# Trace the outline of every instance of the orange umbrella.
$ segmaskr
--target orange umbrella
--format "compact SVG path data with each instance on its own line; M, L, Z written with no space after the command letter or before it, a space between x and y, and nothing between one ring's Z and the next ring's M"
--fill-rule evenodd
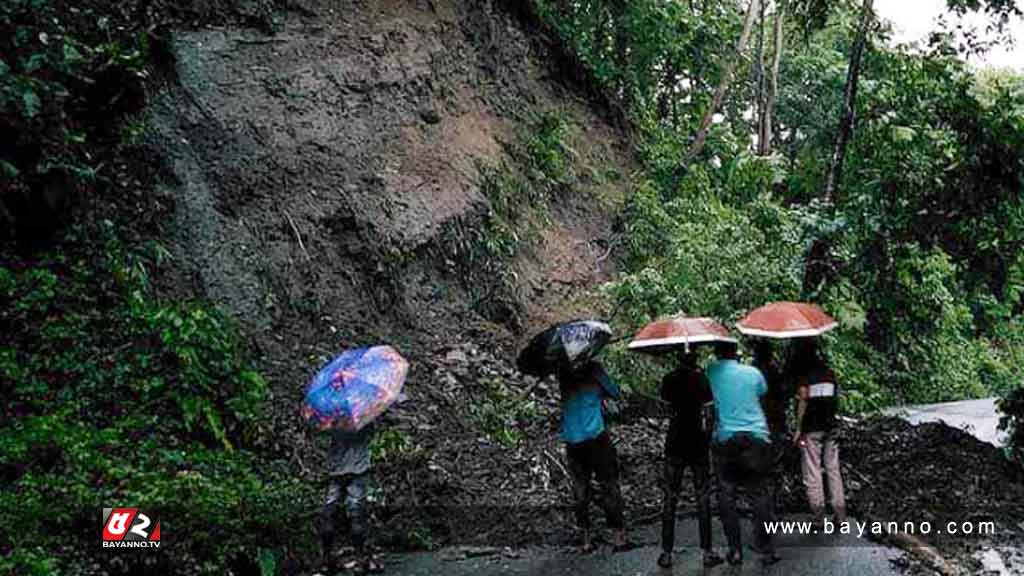
M647 325L638 332L628 346L628 350L650 353L660 353L683 347L687 348L692 345L704 343L723 342L737 342L730 335L729 330L711 318L703 317L692 318L681 315L658 320Z
M751 336L782 339L819 336L837 327L839 323L814 304L795 302L775 302L758 307L736 324L739 331L746 335Z

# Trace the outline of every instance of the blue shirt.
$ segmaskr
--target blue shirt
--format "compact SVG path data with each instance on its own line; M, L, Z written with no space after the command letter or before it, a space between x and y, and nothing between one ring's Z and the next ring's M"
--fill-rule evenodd
M737 433L743 432L751 434L767 442L770 438L766 419L759 400L767 392L767 385L764 377L758 369L741 363L735 360L717 360L708 367L706 374L710 382L716 410L717 424L714 438L720 442L724 442Z
M605 430L602 401L606 395L616 399L620 397L620 389L599 364L593 363L575 382L563 382L563 407L561 436L564 441L571 444L581 443L599 437Z

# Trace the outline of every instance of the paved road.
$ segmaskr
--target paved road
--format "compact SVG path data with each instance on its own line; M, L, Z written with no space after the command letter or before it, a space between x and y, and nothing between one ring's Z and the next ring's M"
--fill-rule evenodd
M1005 445L1007 438L1006 432L998 430L1000 413L997 407L995 398L924 405L913 405L884 410L884 414L902 417L912 424L941 421L952 427L964 429L983 441L999 446Z
M712 575L735 575L772 574L791 576L846 575L870 576L899 574L892 561L903 557L902 552L863 541L854 536L830 535L787 536L778 538L779 553L784 560L773 566L762 569L752 553L746 553L746 560L742 567L721 566L707 570L701 568L699 551L692 547L697 541L695 521L681 518L677 530L677 543L687 545L677 549L675 565L671 570L661 570L655 565L658 554L658 525L648 526L632 531L631 538L643 547L621 554L612 554L609 547L605 546L593 554L581 555L568 548L536 548L462 559L458 549L392 558L388 563L388 573L406 576L559 576ZM716 543L724 543L724 536L716 519ZM749 524L744 523L744 537L749 535ZM471 554L488 551L468 549Z

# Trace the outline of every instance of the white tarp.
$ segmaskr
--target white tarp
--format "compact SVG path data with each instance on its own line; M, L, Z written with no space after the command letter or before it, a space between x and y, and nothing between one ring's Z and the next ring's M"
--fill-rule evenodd
M996 406L997 398L980 399L936 404L906 406L884 410L884 414L903 418L912 424L941 421L950 426L965 430L981 440L997 446L1005 446L1007 439L1006 433L997 429L1001 413Z

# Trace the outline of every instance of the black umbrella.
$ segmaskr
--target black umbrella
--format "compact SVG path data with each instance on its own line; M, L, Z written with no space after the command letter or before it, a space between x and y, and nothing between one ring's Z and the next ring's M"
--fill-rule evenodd
M612 340L612 329L605 323L592 320L575 320L550 327L535 336L517 357L517 367L522 373L542 378L557 371L560 365L567 362L571 364L578 365L590 360L595 356Z

